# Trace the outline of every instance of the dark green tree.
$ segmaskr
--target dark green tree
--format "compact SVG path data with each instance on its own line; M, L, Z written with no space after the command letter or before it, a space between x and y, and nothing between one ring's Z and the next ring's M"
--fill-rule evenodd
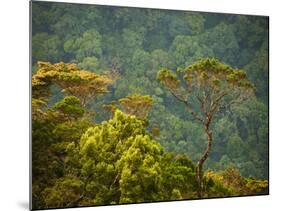
M60 197L63 195L71 201L74 198L69 195L67 196L62 193L61 194L45 195L48 193L53 185L58 192L61 187L61 191L66 191L67 183L71 188L75 188L75 184L70 184L76 178L71 178L64 180L61 179L69 170L66 164L68 159L67 154L67 148L70 143L78 144L81 136L92 123L89 118L85 114L85 110L82 106L79 99L73 96L68 96L50 107L44 101L36 99L32 99L32 157L34 158L32 161L32 186L33 208L56 207L66 205L65 203L61 203L62 198ZM50 204L50 200L55 201L54 204Z
M83 33L82 37L76 38L78 39L71 39L67 40L64 44L64 48L65 52L72 54L76 55L75 56L78 61L82 61L85 57L90 57L94 56L99 58L100 57L102 53L101 44L101 36L98 31L97 32L94 28Z

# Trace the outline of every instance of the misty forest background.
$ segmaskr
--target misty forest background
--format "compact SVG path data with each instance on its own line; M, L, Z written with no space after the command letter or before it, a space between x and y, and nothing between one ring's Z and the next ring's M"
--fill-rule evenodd
M230 109L212 122L213 138L213 146L204 166L204 198L225 196L263 194L268 192L268 75L268 18L255 16L148 9L55 3L32 2L32 75L36 75L40 69L76 68L94 73L100 76L107 75L111 81L103 81L106 88L98 96L83 103L80 98L71 97L70 92L62 92L62 87L67 89L65 83L52 83L48 97L33 96L33 117L32 127L33 173L33 208L67 207L103 204L111 204L196 198L195 166L206 147L207 140L202 126L187 114L185 106L160 84L157 78L158 69L165 68L175 71L179 68L184 68L203 58L216 58L221 62L245 71L249 80L253 83L256 89L254 98ZM134 116L127 115L131 99L125 98L130 95L149 104L145 112ZM124 138L124 146L120 147L114 137L118 135ZM129 132L123 133L122 124L130 127ZM90 140L97 146L91 147ZM70 67L68 63L77 64ZM111 113L113 107L118 109Z

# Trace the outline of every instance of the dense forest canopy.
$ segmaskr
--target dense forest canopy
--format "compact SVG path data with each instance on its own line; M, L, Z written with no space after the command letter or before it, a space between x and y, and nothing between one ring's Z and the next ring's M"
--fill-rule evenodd
M217 108L210 127L213 143L204 166L203 189L203 197L243 195L267 193L268 167L268 65L268 17L227 14L118 7L42 2L32 2L32 100L33 204L34 208L111 204L196 198L197 185L196 178L196 164L207 146L207 138L201 123L194 120L194 116L187 111L190 107L178 101L173 92L177 86L176 82L160 84L165 80L169 80L184 72L184 77L175 78L183 85L179 91L185 90L185 81L200 81L200 89L188 93L202 93L201 84L205 89L210 71L206 65L196 77L187 70L205 62L218 62L214 64L231 72L225 78L215 71L209 84L212 89L234 90L235 86L226 86L222 80L236 84L242 94L238 96L236 91L232 97L247 96L241 100L246 102L234 105L222 104L225 108ZM201 111L199 106L192 97L191 103L195 112ZM240 87L250 87L255 92L250 95ZM230 102L227 97L224 102Z

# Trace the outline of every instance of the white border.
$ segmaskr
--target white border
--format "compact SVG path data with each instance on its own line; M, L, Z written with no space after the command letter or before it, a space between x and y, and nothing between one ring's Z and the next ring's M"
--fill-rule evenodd
M0 56L1 60L0 71L0 97L1 101L0 114L0 195L1 202L0 207L1 210L27 210L28 206L29 168L28 164L29 114L29 53L28 31L29 21L28 0L7 0L1 2L0 12L1 30ZM200 11L234 13L245 14L266 15L270 15L270 153L270 196L204 200L161 203L133 205L111 206L89 208L67 209L68 210L98 210L100 211L111 210L117 211L130 210L140 211L145 209L158 211L169 210L224 210L253 210L257 211L262 210L276 210L280 205L280 196L279 192L280 186L280 161L281 137L279 132L280 124L280 112L281 106L280 101L281 79L280 75L281 71L279 60L280 48L280 40L281 36L280 31L280 8L276 0L202 0L174 0L172 1L158 0L69 0L66 2L73 2L142 7L191 10Z

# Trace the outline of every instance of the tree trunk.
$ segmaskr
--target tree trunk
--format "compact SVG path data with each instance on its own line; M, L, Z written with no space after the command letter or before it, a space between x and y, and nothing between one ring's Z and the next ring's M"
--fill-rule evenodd
M198 198L202 198L203 194L203 166L205 161L208 157L209 153L211 149L212 143L212 133L209 129L209 123L207 124L205 124L205 132L207 135L208 140L208 144L206 149L203 155L200 159L197 164L196 175L198 187L197 194Z

